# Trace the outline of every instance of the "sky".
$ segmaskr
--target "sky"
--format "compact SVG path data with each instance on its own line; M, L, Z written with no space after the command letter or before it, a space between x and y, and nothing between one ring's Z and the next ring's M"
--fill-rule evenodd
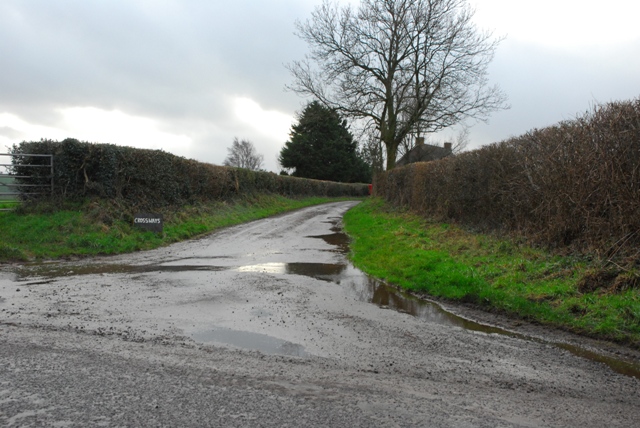
M0 0L0 154L13 144L43 138L59 140L70 137L85 141L158 149L203 162L222 164L234 138L250 140L265 159L264 169L278 173L277 157L305 100L284 88L293 81L285 65L303 58L309 47L294 35L296 20L306 20L321 0ZM640 95L640 2L636 0L468 0L476 10L475 21L479 28L492 30L496 37L504 37L489 69L490 84L498 84L507 95L510 109L494 113L488 123L470 123L469 150L584 114L595 105L611 101L637 99ZM452 138L458 130L445 130L437 138L443 140ZM358 0L339 0L343 4L358 4Z

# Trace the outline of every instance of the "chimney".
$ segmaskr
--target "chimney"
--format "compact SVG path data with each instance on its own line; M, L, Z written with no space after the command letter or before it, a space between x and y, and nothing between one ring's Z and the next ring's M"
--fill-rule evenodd
M419 146L424 144L424 137L417 137L416 140L416 144L414 145Z
M449 155L452 151L452 143L450 142L446 142L445 141L444 146L445 151L449 153Z

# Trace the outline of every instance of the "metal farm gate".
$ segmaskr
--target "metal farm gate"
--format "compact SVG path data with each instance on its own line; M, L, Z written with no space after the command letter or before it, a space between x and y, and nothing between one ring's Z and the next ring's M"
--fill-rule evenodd
M0 153L0 211L5 211L13 209L22 202L27 200L36 198L40 195L48 194L53 195L54 183L54 174L53 155L45 154L6 154ZM37 164L25 163L25 158L42 158L42 165L39 161ZM30 169L34 169L34 174L28 174ZM19 176L14 171L21 171ZM8 162L4 161L8 157Z

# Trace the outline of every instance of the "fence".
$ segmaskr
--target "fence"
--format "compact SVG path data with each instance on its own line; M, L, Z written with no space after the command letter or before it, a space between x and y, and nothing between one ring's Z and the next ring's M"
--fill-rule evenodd
M11 161L10 163L0 163L0 211L6 211L14 208L22 202L30 199L38 195L49 193L53 194L54 182L54 172L53 155L47 154L4 154L0 153L0 157L9 157ZM36 168L48 169L50 175L36 174L28 174L29 169ZM37 158L42 159L43 163L25 163L25 158ZM16 171L22 171L17 174Z

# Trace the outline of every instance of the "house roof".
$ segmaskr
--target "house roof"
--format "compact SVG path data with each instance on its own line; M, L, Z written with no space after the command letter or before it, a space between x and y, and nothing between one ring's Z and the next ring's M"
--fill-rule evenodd
M437 160L448 156L452 154L451 146L448 144L444 147L427 144L418 144L403 156L396 162L396 166L403 166L411 163Z

